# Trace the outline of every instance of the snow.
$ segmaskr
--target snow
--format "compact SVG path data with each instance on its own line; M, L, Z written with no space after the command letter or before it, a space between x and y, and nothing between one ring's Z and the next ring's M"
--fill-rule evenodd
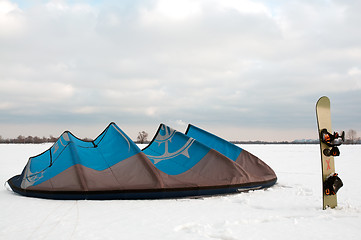
M338 194L338 208L322 210L321 183L321 168L318 145L243 145L245 149L262 159L274 169L278 177L278 183L272 188L231 195L195 199L119 201L67 201L26 198L9 191L6 187L0 188L0 239L130 239L221 239L225 240L244 239L352 239L360 239L358 231L361 225L361 195L359 191L359 157L361 153L361 145L345 145L340 147L341 155L336 158L336 169L344 183ZM0 144L0 180L3 184L12 176L20 173L25 165L29 156L36 155L49 148L50 144L30 145L14 145Z

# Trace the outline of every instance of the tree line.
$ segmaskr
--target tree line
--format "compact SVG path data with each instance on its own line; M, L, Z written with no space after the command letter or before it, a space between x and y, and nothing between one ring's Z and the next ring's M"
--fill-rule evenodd
M51 134L49 137L27 136L20 135L16 138L3 138L0 134L0 143L7 144L29 144L52 143L56 142L58 138L54 137ZM274 142L266 141L231 141L232 143L237 144L318 144L319 142L318 140L314 140L305 140L283 141L272 141ZM361 144L361 138L357 136L357 132L352 129L347 131L345 139L345 144ZM137 139L134 143L149 143L148 139L148 133L144 131L138 133ZM88 141L93 141L89 138L85 138L81 140Z
M55 137L51 135L48 137L28 136L19 135L17 138L3 138L0 134L0 144L35 144L48 143L52 143L56 142L58 138ZM148 139L148 135L149 134L144 131L138 133L137 140L134 142L137 143L144 144L149 143ZM87 141L91 141L94 139L88 138L84 138L80 140Z
M303 140L283 141L275 141L271 142L267 141L231 141L232 143L237 144L319 144L319 140L317 139L303 139ZM345 134L345 139L344 144L361 144L361 137L357 137L357 133L356 130L350 129Z
M29 136L24 136L20 135L16 138L3 138L0 134L0 143L10 143L25 144L29 143L36 144L52 142L56 142L57 138L56 138L52 136L47 137Z

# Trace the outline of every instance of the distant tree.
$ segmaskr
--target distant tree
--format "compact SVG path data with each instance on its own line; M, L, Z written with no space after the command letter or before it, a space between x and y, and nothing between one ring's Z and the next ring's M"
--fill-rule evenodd
M357 142L357 132L355 130L351 129L347 132L346 137L347 143L354 144Z
M57 138L52 135L50 135L48 139L49 142L56 142Z
M34 137L33 136L29 136L25 138L25 143L34 143Z
M94 141L93 140L93 139L86 137L81 140L88 142Z
M137 139L137 142L141 144L145 143L147 141L148 133L147 133L144 131L140 132L139 132Z
M42 139L36 136L34 137L33 138L33 143L38 143L36 144L40 143L43 143Z
M25 143L25 137L21 135L19 135L16 140L13 141L16 143Z

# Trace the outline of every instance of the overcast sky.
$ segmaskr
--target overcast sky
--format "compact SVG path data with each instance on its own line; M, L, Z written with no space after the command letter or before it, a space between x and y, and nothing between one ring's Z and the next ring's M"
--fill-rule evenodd
M81 137L96 137L112 120L134 140L139 131L146 130L151 138L161 122L184 132L187 123L191 123L230 140L289 140L305 138L317 138L315 104L319 97L326 95L331 99L333 126L336 130L355 129L361 136L361 1L343 0L336 1L328 0L255 1L247 0L129 0L115 1L0 0L0 135L4 137L15 137L19 135L58 136L66 129Z

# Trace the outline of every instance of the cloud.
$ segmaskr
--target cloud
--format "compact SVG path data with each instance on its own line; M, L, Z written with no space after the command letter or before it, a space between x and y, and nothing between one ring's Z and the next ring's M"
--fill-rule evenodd
M8 1L6 1L2 0L1 2L0 0L0 37L10 37L16 35L23 30L24 22L23 14L20 8L15 4Z
M358 29L360 4L356 1L293 1L284 3L264 1L216 1L165 1L161 0L117 1L37 1L33 2L0 0L0 26L0 93L0 114L8 116L0 119L3 124L11 122L12 117L25 124L29 119L29 113L33 122L52 121L59 125L65 115L70 122L94 124L118 120L125 124L168 121L175 124L177 120L215 126L226 124L231 127L283 129L283 128L315 128L314 105L320 95L329 95L337 100L348 99L350 103L360 101L361 33ZM354 111L342 113L356 119L355 112L361 112L360 106L353 104ZM348 126L361 130L360 123L350 121Z

